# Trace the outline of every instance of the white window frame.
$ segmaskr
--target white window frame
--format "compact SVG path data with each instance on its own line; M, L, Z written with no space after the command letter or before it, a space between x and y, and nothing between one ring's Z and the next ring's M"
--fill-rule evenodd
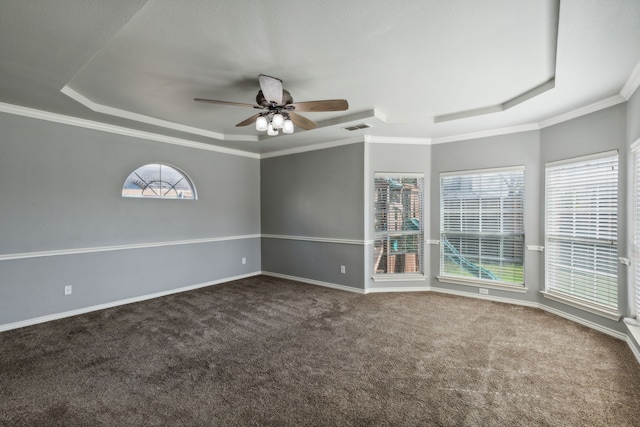
M617 149L605 152L547 163L545 167L545 289L542 293L546 297L613 320L619 320L618 279L617 271L618 231L617 227L619 182L619 158ZM589 220L579 209L572 209L565 201L568 194L574 194L582 207L589 206L588 217L603 217L600 221ZM590 197L588 206L581 198L586 188L602 189ZM591 269L584 268L591 263L595 266ZM599 287L597 283L609 283ZM571 176L576 176L575 180L571 182ZM576 186L569 186L574 181ZM556 231L565 228L564 232ZM615 283L612 290L611 282Z
M632 182L632 186L631 209L632 213L630 222L632 231L630 244L631 248L631 266L630 277L629 281L633 290L634 309L635 311L634 316L636 320L640 322L640 140L638 140L631 146L632 166L631 170Z
M373 280L407 280L424 279L424 210L425 178L423 173L376 172L375 172L373 183L374 194L373 211L373 221L372 228L374 240L373 241ZM398 180L407 179L418 179L418 184L419 192L417 201L412 199L412 205L419 208L418 216L417 220L419 229L415 230L396 229L390 230L376 230L377 217L380 206L376 206L379 202L376 198L376 179L386 178ZM413 272L389 272L387 266L387 272L376 272L376 266L381 262L380 258L381 253L376 249L378 242L387 242L387 248L392 240L399 235L410 240L413 235L415 238L413 252L406 253L415 253L415 261L417 264L417 271ZM388 210L389 206L385 205L383 209ZM399 254L404 253L400 249Z
M527 292L524 283L524 254L525 250L524 209L525 198L524 182L525 166L510 166L512 167L493 168L463 171L445 172L440 174L440 269L438 281L486 288L490 288L520 292ZM481 182L483 175L510 174L514 172L522 172L522 191L519 198L520 207L510 212L515 213L521 225L517 227L507 227L503 222L506 207L500 201L499 208L499 218L500 232L487 233L481 229L476 232L471 230L467 231L450 230L445 223L445 204L443 186L443 181L448 178L470 176L477 182ZM469 236L480 241L482 237L500 238L500 251L502 255L503 238L517 240L521 239L521 249L522 281L517 283L502 280L489 271L483 276L482 271L487 270L480 266L479 277L466 277L445 272L445 258L450 251L446 251L446 234L453 235L458 233L460 237ZM505 191L506 187L493 187L491 191ZM466 260L466 254L461 253L460 258ZM482 254L478 253L479 260L482 265ZM507 261L500 258L495 260L501 263ZM464 227L461 221L460 226ZM482 199L481 195L478 200ZM479 228L483 228L480 224Z
M157 162L143 165L137 168L125 179L122 190L122 197L127 198L197 200L197 194L195 186L192 181L185 172L174 166L164 163ZM163 177L163 168L166 172Z

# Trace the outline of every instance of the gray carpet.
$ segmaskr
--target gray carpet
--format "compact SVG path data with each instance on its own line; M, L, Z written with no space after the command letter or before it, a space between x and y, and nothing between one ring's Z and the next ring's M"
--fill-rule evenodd
M442 426L640 426L640 366L625 343L556 316L534 309L436 293L354 294L263 276L0 333L0 426L176 426L291 425L348 426L355 425Z

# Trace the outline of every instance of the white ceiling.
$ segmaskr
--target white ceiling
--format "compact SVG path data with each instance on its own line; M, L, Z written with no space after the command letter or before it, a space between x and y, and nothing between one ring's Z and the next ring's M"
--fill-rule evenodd
M0 102L261 154L308 145L360 137L445 141L465 135L535 124L620 96L627 83L635 80L640 60L640 0L405 0L398 2L375 0L300 0L293 2L236 1L108 0L2 0L0 8ZM256 113L253 109L193 102L199 97L253 104L259 87L257 77L261 73L281 78L297 102L345 97L350 103L348 112L302 114L320 124L321 128L278 137L266 137L251 126L235 127L237 123ZM373 127L349 133L343 127L364 122Z

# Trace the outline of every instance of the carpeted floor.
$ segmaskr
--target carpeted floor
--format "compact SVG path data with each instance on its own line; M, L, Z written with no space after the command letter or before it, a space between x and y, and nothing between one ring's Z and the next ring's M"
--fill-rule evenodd
M640 425L640 367L626 343L540 310L435 293L355 294L262 276L15 330L0 334L0 425L5 426L253 426L317 425L322 426L636 426Z

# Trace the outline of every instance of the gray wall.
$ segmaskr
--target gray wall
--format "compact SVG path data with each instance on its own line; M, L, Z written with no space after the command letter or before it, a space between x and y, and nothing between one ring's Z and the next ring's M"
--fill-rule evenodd
M0 114L0 322L0 326L35 318L180 288L212 282L260 271L260 238L239 238L239 236L260 235L260 216L259 160L178 146L12 115ZM189 175L198 190L198 201L121 198L121 191L125 178L138 167L151 162L163 162L176 166ZM40 251L80 250L80 253L33 257ZM223 239L219 241L174 245L170 244L191 239ZM73 295L63 296L64 285L73 285ZM121 249L99 252L95 249L114 246ZM167 243L156 247L144 247L150 243ZM5 259L12 254L18 254L17 259ZM241 264L242 257L247 257L247 264ZM128 249L128 245L143 246Z
M261 163L261 221L263 233L269 234L346 239L363 239L364 228L362 224L363 202L363 143L357 143L331 148L263 159Z
M629 100L627 104L627 128L628 140L630 144L634 142L640 138L640 90L636 90L635 92Z
M363 244L359 244L364 238L363 214L364 210L364 147L361 142L337 147L264 159L261 163L261 227L264 234L278 237L262 237L262 271L361 289L363 285ZM355 241L351 243L333 242L332 238ZM340 274L340 265L346 266L346 274Z
M447 172L516 166L525 166L525 245L542 245L543 237L542 233L541 204L540 135L539 130L492 137L434 145L432 151L431 173L432 177L430 203L432 207L431 224L431 239L439 239L440 221L439 213L440 197L440 173ZM534 302L540 301L539 292L542 288L540 267L543 262L542 252L525 250L525 286L527 290L526 294L493 289L489 289L489 295L504 298ZM430 259L432 273L431 284L434 288L449 289L460 292L478 293L478 287L439 282L435 277L439 272L439 249L436 245L432 250Z
M541 131L541 169L548 162L619 149L619 178L618 217L618 243L620 256L626 256L627 240L627 205L626 201L627 187L627 157L628 153L627 134L627 104L623 103L600 111L546 128ZM548 299L544 299L543 303L554 308L570 314L619 331L625 331L623 323L611 321ZM618 265L619 305L623 315L628 315L627 275L629 267ZM540 279L544 283L544 276Z
M431 200L432 212L431 221L432 239L436 239L439 228L439 174L443 172L469 170L521 165L525 165L525 245L544 246L544 169L547 162L618 149L620 157L619 237L622 256L627 244L626 190L627 152L626 123L627 113L626 104L620 104L612 107L540 130L436 145L432 146L432 160L431 164L432 184ZM491 296L510 300L542 304L560 312L618 331L624 331L624 325L543 297L539 292L544 290L544 253L525 249L525 285L528 291L524 294L488 289ZM439 268L439 252L433 249L431 256L432 287L476 294L478 288L439 282L435 278ZM619 296L621 308L625 311L628 305L627 286L627 267L620 266L619 271Z
M620 248L628 248L627 185L628 146L640 137L640 96L637 91L629 102L536 131L434 145L359 143L260 160L165 144L0 113L0 259L0 326L35 318L218 281L262 271L356 289L424 287L477 295L477 288L438 282L439 252L437 245L427 245L425 282L373 282L371 257L372 185L374 172L423 172L427 183L425 238L439 240L439 176L442 172L524 165L526 185L526 245L544 245L544 163L618 148L620 156ZM197 185L198 201L121 199L120 192L126 176L137 167L150 162L167 162L186 172ZM624 325L541 297L544 286L543 252L525 251L525 282L526 294L490 289L490 297L539 304L614 330L624 331ZM628 316L630 303L627 267L619 267L621 306ZM77 249L79 253L39 256L38 252ZM74 295L64 297L63 286L73 284ZM215 241L172 244L191 239L211 239ZM124 246L116 250L100 251L108 246ZM340 265L346 266L346 274L340 274ZM266 238L250 237L264 232ZM161 246L145 246L159 241ZM242 256L249 262L241 265Z

